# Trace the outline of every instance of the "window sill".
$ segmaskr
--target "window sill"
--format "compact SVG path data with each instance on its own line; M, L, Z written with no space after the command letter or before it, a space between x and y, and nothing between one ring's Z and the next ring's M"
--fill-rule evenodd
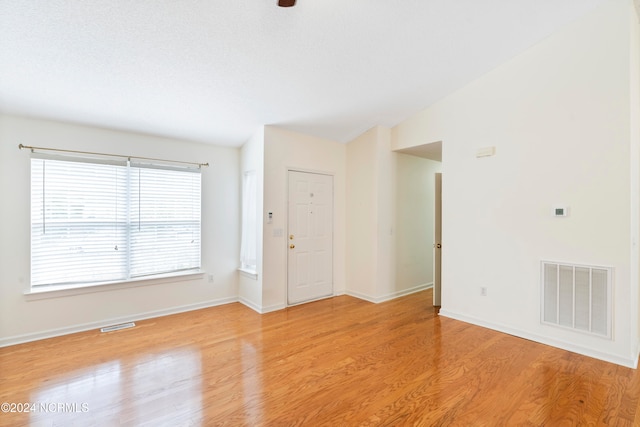
M165 274L132 279L126 281L112 282L106 282L91 284L71 285L45 286L25 291L24 294L27 300L37 300L77 295L116 290L153 285L191 280L204 277L205 272L201 270L194 271Z
M251 270L246 268L238 268L238 270L242 276L255 280L258 280L258 274L255 270Z

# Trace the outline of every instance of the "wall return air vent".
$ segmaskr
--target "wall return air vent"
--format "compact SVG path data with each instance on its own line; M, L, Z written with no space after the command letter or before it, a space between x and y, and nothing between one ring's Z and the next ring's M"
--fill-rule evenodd
M542 288L541 311L541 320L543 324L549 324L611 339L612 321L612 288L613 268L542 261L541 284Z

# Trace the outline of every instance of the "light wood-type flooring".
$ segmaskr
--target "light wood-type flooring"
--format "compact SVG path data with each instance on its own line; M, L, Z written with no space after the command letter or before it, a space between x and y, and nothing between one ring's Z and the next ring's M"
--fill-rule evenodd
M431 303L431 291L424 291L377 305L346 296L317 301L262 316L237 303L139 322L135 328L109 333L91 331L0 349L0 402L35 405L32 413L0 413L0 425L5 426L374 426L639 426L640 372L439 316Z

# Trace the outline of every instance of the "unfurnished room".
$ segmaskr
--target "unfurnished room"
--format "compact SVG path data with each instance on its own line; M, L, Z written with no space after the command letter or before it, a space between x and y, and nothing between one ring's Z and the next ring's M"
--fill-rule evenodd
M640 425L640 94L640 0L412 0L400 2L320 0L152 1L0 0L0 426L481 426Z

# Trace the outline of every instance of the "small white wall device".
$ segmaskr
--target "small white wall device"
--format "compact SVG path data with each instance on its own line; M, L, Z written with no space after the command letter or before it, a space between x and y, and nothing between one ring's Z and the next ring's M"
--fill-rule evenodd
M486 147L478 148L476 151L476 158L487 157L493 156L497 153L496 152L495 146L488 146L490 147Z

